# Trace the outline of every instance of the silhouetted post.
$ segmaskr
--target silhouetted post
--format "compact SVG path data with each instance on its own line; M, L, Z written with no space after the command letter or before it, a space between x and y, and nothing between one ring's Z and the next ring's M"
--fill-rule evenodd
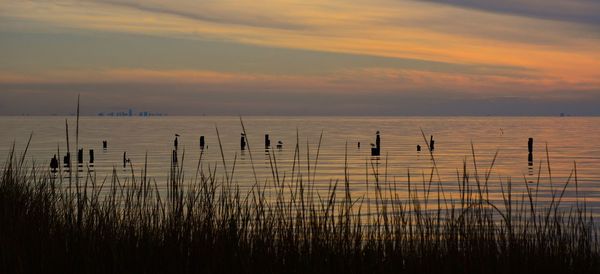
M81 171L82 171L81 169L83 166L83 149L78 149L77 158L77 162L78 170Z
M63 163L65 168L70 169L70 153L67 153L63 158Z
M107 148L107 141L105 140L103 140L102 144L103 142L103 149L106 150Z
M245 150L246 145L245 134L243 133L241 133L240 142L240 148L241 150Z
M530 175L530 176L534 174L533 167L533 155L532 153L528 153L528 175ZM531 181L528 183L532 183Z
M126 152L123 152L123 168L126 168L127 159L126 154Z
M529 138L528 141L528 166L533 166L533 138Z
M265 134L264 145L265 143L265 149L268 149L270 147L270 143L269 134Z
M52 159L51 159L50 163L50 167L52 171L52 173L56 173L57 172L58 164L59 166L58 160L56 155L56 153Z
M83 163L83 149L79 149L78 152L77 160L79 165L81 166Z
M91 149L89 151L89 163L93 165L94 163L94 151L95 150Z
M380 152L378 148L373 145L375 144L370 144L372 145L371 150L371 156L379 156L380 154Z
M361 144L359 141L357 147L360 148Z
M172 161L173 165L176 165L178 161L177 150L173 150L172 153Z
M376 139L375 144L370 144L372 145L371 152L371 156L380 156L380 141L381 143L380 137L380 133L378 130L376 133Z
M418 144L416 148L419 153L421 150L421 146L419 145Z
M435 142L432 135L430 137L430 144L429 148L430 146L430 151L433 151L435 147L434 146Z
M178 135L176 135L174 142L174 146L175 150L178 150Z
M204 136L200 136L200 148L203 149L204 149L205 144L205 140Z

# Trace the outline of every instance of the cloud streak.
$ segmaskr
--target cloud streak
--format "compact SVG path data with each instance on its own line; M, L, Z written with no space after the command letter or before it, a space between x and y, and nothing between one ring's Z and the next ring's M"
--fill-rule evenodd
M63 94L81 90L96 98L113 88L112 97L129 97L141 90L152 90L154 100L163 101L168 95L158 96L158 86L166 90L180 89L181 98L203 95L224 107L232 106L225 99L214 94L233 94L248 97L259 110L265 108L256 97L270 102L267 94L272 94L282 105L287 95L289 105L314 103L310 96L321 93L334 99L337 95L347 107L365 102L386 101L386 97L419 102L434 99L440 104L459 105L456 100L463 100L465 111L478 108L473 102L517 102L515 98L544 102L552 106L551 100L577 100L581 103L596 102L600 83L600 37L598 31L598 3L583 0L565 1L510 0L501 2L457 0L406 1L392 0L330 0L205 1L175 0L170 2L125 0L95 1L62 0L58 1L23 1L3 3L0 15L0 35L3 41L0 47L0 92L3 96L34 93ZM284 111L286 106L272 106L279 111ZM126 95L115 95L116 90Z
M108 0L94 1L99 4L108 4L123 8L129 8L151 13L166 14L193 20L205 21L218 24L227 24L247 26L263 28L269 28L291 30L299 30L306 29L308 26L294 23L289 20L283 20L262 14L259 9L252 12L252 7L241 13L239 9L233 16L228 16L227 11L220 10L218 6L211 5L210 2L205 2L204 5L193 5L190 1L186 1L185 5L165 5L163 1L146 1Z
M407 93L416 92L434 94L439 91L440 95L445 91L477 97L496 96L533 96L543 94L548 90L571 89L574 93L589 91L600 85L600 80L582 85L575 86L562 78L549 78L542 75L532 75L526 78L515 76L472 75L450 72L436 72L405 69L383 68L371 67L373 68L345 69L317 75L290 75L255 73L233 73L199 70L156 70L127 68L102 70L57 70L49 72L31 74L0 72L0 83L5 87L29 87L49 85L88 85L92 86L111 85L150 85L154 84L166 87L178 85L201 87L211 90L246 90L250 93L259 90L275 90L283 94L310 91L344 95L352 93L374 94ZM521 93L522 87L526 87L529 93Z
M508 14L513 15L568 22L600 26L600 2L589 0L571 0L567 1L561 0L505 0L501 1L491 0L424 0L432 2L444 4L496 13Z

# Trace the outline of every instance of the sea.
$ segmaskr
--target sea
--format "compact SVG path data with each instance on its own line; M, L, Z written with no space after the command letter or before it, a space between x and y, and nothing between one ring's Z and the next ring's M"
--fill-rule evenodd
M514 199L526 200L534 188L537 202L549 204L558 197L564 206L584 203L591 211L600 212L600 117L352 117L208 116L112 117L81 116L78 122L76 116L0 116L0 155L6 160L13 146L17 154L23 153L31 136L25 159L27 164L45 172L50 172L50 161L56 154L64 177L63 157L70 151L73 170L90 171L97 180L119 177L141 176L145 172L161 189L166 187L169 175L174 164L183 171L184 181L192 183L200 173L208 174L212 171L222 181L230 181L243 191L248 191L258 184L270 189L280 184L289 185L299 178L309 187L325 193L337 183L341 189L346 179L354 197L373 197L376 187L383 189L387 198L408 199L409 187L424 197L457 200L466 174L472 186L479 182L491 202L501 204L509 188ZM83 149L82 162L78 164L78 149ZM531 156L528 147L531 137L533 142ZM431 138L434 142L434 150L429 150ZM271 145L264 145L267 134ZM199 144L202 135L204 139L204 148ZM377 133L380 139L378 149L376 143ZM89 151L93 150L93 164ZM242 149L241 138L246 144Z

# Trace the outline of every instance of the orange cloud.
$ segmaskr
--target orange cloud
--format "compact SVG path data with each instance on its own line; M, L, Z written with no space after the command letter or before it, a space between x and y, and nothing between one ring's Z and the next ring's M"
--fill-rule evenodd
M356 89L356 86L344 86L340 81L349 75L359 77L360 81L369 82L369 76L387 83L375 83L392 89L401 78L403 83L425 88L452 82L456 87L470 90L491 89L521 89L525 91L562 88L569 90L600 88L600 40L595 29L571 23L503 14L496 14L423 2L379 0L371 1L320 1L314 0L294 1L290 0L280 1L170 1L167 5L159 1L76 1L64 0L60 4L45 2L12 2L3 4L1 16L43 22L60 26L84 29L138 33L194 39L211 39L277 47L407 58L473 65L479 64L523 67L531 72L521 73L521 78L489 75L485 77L464 75L460 72L444 74L428 72L386 71L379 69L360 71L360 75L353 75L352 68L339 74L308 78L293 75L272 79L273 76L193 71L166 71L134 70L105 72L111 81L130 81L141 78L145 81L184 82L203 81L213 83L236 82L289 83L298 87L313 86ZM96 76L82 73L74 78L93 81ZM59 75L53 75L57 81L68 80Z
M345 69L326 74L316 75L291 75L248 73L229 73L199 70L160 70L138 69L82 70L64 70L30 74L19 74L7 72L0 72L0 84L24 85L31 84L143 84L194 85L244 90L277 90L289 92L318 91L333 93L407 92L413 92L417 90L451 90L458 93L480 95L518 94L522 87L526 87L530 94L542 93L548 90L568 89L574 92L590 90L590 87L600 84L599 80L579 87L561 78L551 78L538 75L531 75L525 78L510 76L466 75L460 73L444 72L435 72L401 69L379 68L365 68L363 69Z

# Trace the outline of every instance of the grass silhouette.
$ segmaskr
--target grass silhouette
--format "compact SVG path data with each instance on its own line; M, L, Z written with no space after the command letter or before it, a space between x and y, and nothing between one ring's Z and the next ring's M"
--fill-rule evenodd
M291 175L281 175L274 152L269 155L272 179L261 183L254 172L254 183L249 190L242 191L235 177L235 162L228 168L221 149L223 168L204 168L201 155L195 175L186 179L182 166L185 152L178 163L172 163L168 181L159 183L145 175L147 163L137 171L130 162L131 175L121 178L114 172L102 180L89 170L75 175L76 180L53 175L47 170L26 164L27 146L19 156L14 147L7 157L0 180L0 273L56 272L76 273L328 273L598 273L600 269L599 233L590 210L581 202L566 208L560 205L568 188L577 188L576 167L566 182L550 199L550 203L540 203L537 196L540 180L532 184L525 182L526 194L519 197L513 190L513 181L500 182L503 204L494 204L489 198L489 179L494 163L481 175L473 152L473 169L465 162L456 177L460 195L456 202L448 201L432 155L432 168L428 178L416 183L409 171L404 186L389 181L369 161L365 165L365 181L352 182L346 168L343 182L332 180L326 193L314 189L319 157L312 163L300 154L300 144L297 140ZM368 193L353 193L351 189L354 184L367 184ZM401 192L408 193L408 198L399 196Z

